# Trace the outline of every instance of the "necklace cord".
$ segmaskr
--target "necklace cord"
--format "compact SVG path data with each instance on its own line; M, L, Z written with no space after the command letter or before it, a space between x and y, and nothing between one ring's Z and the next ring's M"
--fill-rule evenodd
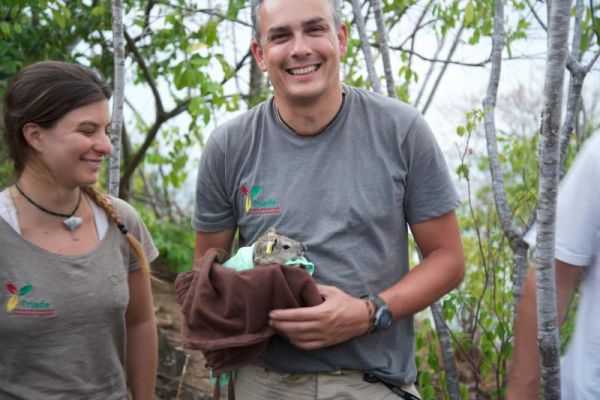
M336 113L332 119L319 129L315 131L311 132L302 132L294 128L285 121L281 115L277 106L273 100L273 103L278 120L294 133L299 136L308 136L308 137L320 135L323 132L336 120L342 109L344 105L346 93L345 90L342 90L342 101Z
M73 211L69 214L65 214L59 213L49 210L42 206L38 204L27 195L23 191L19 186L19 185L15 183L15 186L18 192L30 203L40 210L49 214L59 217L65 218L69 218L73 216L78 210L81 203L82 194L80 189L79 196L78 201Z

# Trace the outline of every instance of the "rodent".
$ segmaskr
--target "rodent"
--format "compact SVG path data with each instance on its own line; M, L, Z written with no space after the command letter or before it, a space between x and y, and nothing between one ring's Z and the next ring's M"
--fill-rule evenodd
M297 241L285 236L277 234L275 228L271 227L255 242L253 254L253 262L256 267L275 264L283 264L289 259L303 256L306 246Z

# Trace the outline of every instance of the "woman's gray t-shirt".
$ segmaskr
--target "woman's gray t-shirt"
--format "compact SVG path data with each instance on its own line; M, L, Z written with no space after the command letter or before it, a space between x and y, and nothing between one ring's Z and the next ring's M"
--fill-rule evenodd
M95 249L80 255L61 255L49 252L23 239L4 219L0 217L0 399L22 398L29 399L94 399L103 400L128 398L124 368L125 342L125 312L129 301L128 274L140 267L126 239L112 222L109 226L108 231ZM112 199L127 229L140 240L149 260L155 259L158 253L145 226L131 206L118 199Z

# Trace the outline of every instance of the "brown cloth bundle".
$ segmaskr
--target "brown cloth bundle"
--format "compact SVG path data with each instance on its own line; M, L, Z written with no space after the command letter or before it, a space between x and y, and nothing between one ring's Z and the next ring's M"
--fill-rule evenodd
M279 309L314 306L319 304L323 301L311 276L301 268L276 264L238 272L220 265L224 260L225 252L215 249L209 249L202 257L196 260L193 270L180 274L175 281L176 292L182 308L182 340L184 348L202 350L214 377L239 368L257 360L266 348L271 337L276 333L269 325L269 312L273 309Z

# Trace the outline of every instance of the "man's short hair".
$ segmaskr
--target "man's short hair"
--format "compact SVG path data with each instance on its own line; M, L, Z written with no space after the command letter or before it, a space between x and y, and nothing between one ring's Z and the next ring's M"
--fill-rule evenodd
M251 0L251 14L252 22L253 36L256 42L260 44L260 8L264 0ZM327 0L330 6L332 12L335 28L338 32L341 22L341 17L340 0Z

